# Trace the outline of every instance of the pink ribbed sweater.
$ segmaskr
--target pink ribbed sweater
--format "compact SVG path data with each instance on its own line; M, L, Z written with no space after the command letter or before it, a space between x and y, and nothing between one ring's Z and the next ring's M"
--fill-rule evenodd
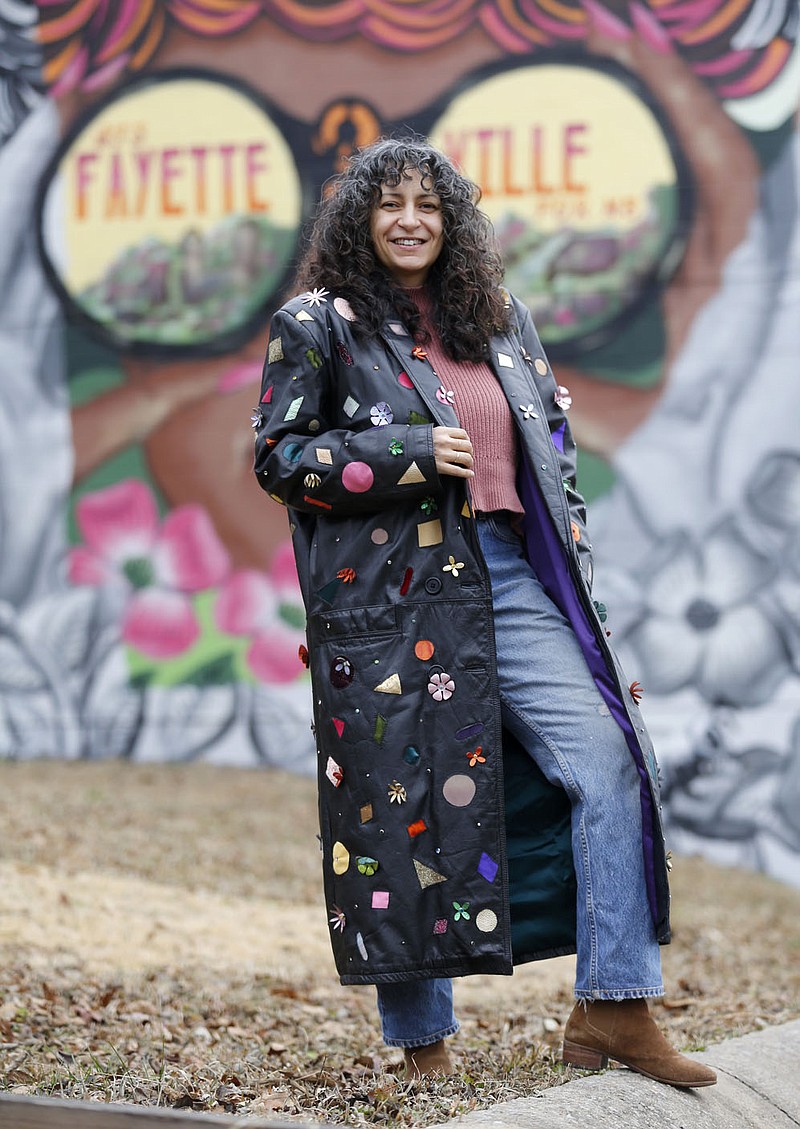
M446 392L453 392L453 406L460 423L472 442L475 474L469 485L473 509L490 513L501 509L522 514L524 510L516 490L517 449L514 425L507 400L491 369L485 362L456 361L446 354L432 321L430 300L424 288L408 289L409 295L417 305L431 339L424 346L428 360Z

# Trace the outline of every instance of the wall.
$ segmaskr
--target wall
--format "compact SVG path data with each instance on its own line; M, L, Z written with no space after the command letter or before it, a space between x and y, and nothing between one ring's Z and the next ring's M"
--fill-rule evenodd
M532 306L571 405L597 559L595 594L608 608L608 630L645 694L643 706L660 750L672 846L763 869L800 885L800 382L800 270L797 6L792 0L650 0L648 4L562 0L339 0L325 5L277 0L23 1L1 5L0 257L0 755L264 762L310 772L314 761L306 677L297 657L303 623L282 511L262 496L251 476L248 418L257 390L269 312L285 294L300 233L325 180L356 145L402 125L430 134L480 180L507 259L510 283Z

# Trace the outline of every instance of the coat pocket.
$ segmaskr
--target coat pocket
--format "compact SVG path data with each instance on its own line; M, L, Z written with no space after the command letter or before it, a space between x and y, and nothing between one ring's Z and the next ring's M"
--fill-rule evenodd
M355 639L366 638L370 639L397 634L400 629L397 607L392 604L360 607L315 614L309 619L309 640L317 646L338 639Z

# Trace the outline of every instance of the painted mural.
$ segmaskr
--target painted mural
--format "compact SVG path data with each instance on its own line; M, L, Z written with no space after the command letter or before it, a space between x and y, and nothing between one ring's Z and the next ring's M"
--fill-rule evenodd
M552 358L579 445L597 564L594 591L629 673L645 688L642 706L659 748L671 847L761 869L800 885L800 381L800 61L798 0L198 0L0 0L0 274L0 757L114 757L274 764L309 773L314 763L301 605L283 511L267 501L252 479L249 419L259 382L270 311L291 292L292 264L316 199L353 147L402 128L431 136L478 181L505 255L509 284L530 306Z

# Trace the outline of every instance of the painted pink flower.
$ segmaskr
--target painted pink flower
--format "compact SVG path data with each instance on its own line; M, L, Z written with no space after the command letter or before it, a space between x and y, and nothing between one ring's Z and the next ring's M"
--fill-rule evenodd
M130 479L82 497L76 507L77 523L85 543L70 551L68 576L73 584L108 585L122 589L127 596L122 625L123 640L152 659L169 659L184 652L196 642L201 630L191 598L192 594L219 585L229 572L230 560L206 512L200 506L186 505L174 509L160 522L153 493L139 480Z
M221 590L215 606L215 621L220 629L233 635L253 637L247 653L247 662L255 676L262 682L277 683L292 681L304 672L298 661L298 647L303 641L304 614L291 543L286 543L276 553L269 575L255 570L240 570L231 575Z

